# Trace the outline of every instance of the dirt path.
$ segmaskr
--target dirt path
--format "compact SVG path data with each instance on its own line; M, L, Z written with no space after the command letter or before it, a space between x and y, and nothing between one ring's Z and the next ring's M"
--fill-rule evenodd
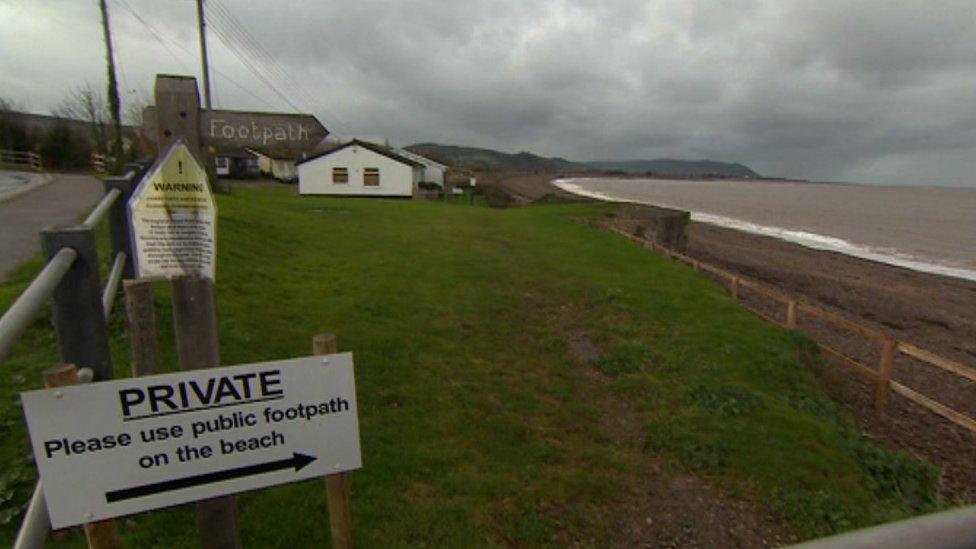
M614 547L727 547L732 548L775 547L798 541L767 510L732 497L693 475L669 469L644 451L643 421L633 402L616 394L612 389L612 378L592 367L592 363L600 357L601 351L592 342L569 308L550 311L550 323L562 335L574 364L590 385L601 389L589 393L594 409L601 410L600 428L615 447L615 456L630 463L631 473L626 491L620 495L621 502L604 518L613 533L609 545ZM573 540L560 540L573 547Z
M6 279L12 269L40 251L38 232L48 226L73 222L93 207L103 194L102 185L92 177L72 174L52 174L54 178L52 182L44 186L0 204L0 282Z

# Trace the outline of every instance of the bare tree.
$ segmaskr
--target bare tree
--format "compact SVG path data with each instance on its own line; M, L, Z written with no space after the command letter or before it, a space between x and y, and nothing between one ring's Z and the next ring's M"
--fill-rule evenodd
M135 127L138 129L143 125L143 112L151 103L145 92L137 92L133 90L130 92L133 98L127 98L125 102L125 110L123 114L123 124Z
M133 91L130 97L126 97L123 119L125 125L130 128L124 128L124 133L127 140L126 155L127 159L138 159L151 154L155 146L145 133L143 125L144 112L151 104L150 100L145 92L137 92Z
M21 102L12 100L8 98L0 96L0 112L27 112L27 106Z
M52 109L52 114L59 117L84 121L88 124L91 139L97 151L104 154L108 152L108 145L109 129L108 122L109 116L104 99L101 93L87 83L72 91L68 97Z

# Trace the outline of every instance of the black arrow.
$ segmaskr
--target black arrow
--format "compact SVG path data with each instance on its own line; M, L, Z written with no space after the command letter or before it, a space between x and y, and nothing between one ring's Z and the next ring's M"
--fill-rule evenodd
M109 503L151 495L201 485L292 468L297 472L318 458L296 452L289 458L252 465L165 481L106 492L106 499Z

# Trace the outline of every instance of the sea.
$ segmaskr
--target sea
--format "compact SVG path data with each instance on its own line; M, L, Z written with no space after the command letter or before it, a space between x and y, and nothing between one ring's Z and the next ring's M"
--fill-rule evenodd
M754 180L679 180L657 179L567 178L554 181L557 186L571 193L609 201L642 203L691 211L692 220L785 240L815 249L832 251L924 272L976 281L976 188L861 185L857 184Z

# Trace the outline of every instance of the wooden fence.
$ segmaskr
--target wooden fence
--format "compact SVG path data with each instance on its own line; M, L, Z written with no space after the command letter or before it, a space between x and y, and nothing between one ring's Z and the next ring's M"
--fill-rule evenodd
M874 329L866 327L773 288L713 266L616 228L607 227L611 231L654 251L688 265L698 272L708 272L727 283L730 294L751 312L768 321L789 329L796 329L798 317L801 313L812 316L833 326L875 342L880 348L880 358L875 368L823 343L816 342L823 356L847 366L874 382L874 406L879 412L884 408L889 392L894 392L938 415L972 432L976 432L976 420L904 385L891 379L893 364L896 355L900 353L971 381L976 381L976 370L957 362L907 343L900 342ZM741 302L739 293L744 288L753 291L785 306L785 323Z
M90 161L92 169L96 172L102 174L106 173L106 165L109 160L107 156L103 154L92 152L90 155Z
M0 150L0 166L11 168L27 169L35 171L40 171L44 168L40 154L35 152L26 151Z

